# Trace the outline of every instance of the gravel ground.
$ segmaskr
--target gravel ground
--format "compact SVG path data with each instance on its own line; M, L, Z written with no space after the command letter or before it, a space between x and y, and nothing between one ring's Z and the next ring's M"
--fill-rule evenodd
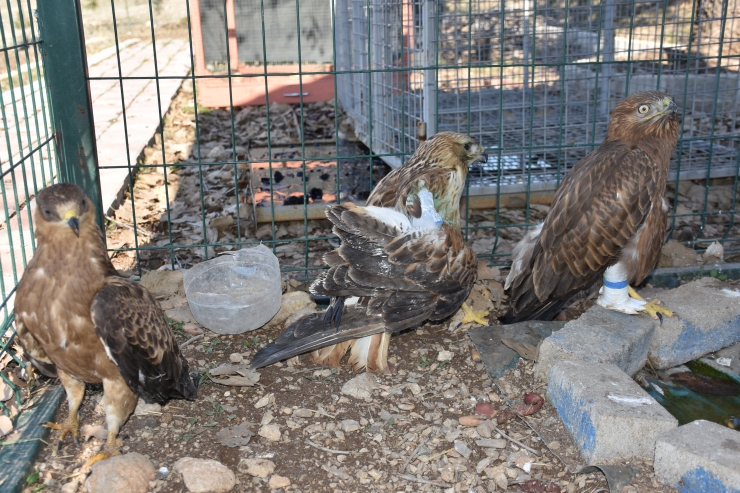
M530 391L544 395L544 384L533 377L532 363L524 360L494 382L476 357L466 331L470 325L459 326L459 317L399 334L391 341L390 360L397 371L376 377L352 372L347 366L333 370L295 361L252 372L243 369L255 352L282 331L282 323L239 335L220 336L198 326L188 312L181 284L157 294L172 320L175 333L190 364L201 372L201 384L196 401L172 401L163 407L142 408L122 427L123 454L138 452L170 473L149 483L150 491L173 492L188 491L176 462L184 457L217 461L235 473L233 491L347 492L352 491L454 491L597 492L609 490L602 473L576 474L583 462L549 403L525 418L512 411ZM168 263L187 268L219 252L231 250L238 241L302 239L276 247L282 268L294 269L285 276L286 292L305 290L304 269L321 267L321 256L334 245L327 220L254 225L247 166L226 164L196 167L198 152L217 162L234 158L243 162L253 156L250 142L260 146L266 123L253 108L235 110L242 131L233 147L225 126L231 116L220 110L201 115L201 150L196 147L191 91L183 86L166 118L164 150L159 134L142 155L142 164L157 165L165 158L169 167L147 168L137 176L133 202L130 197L109 219L108 240L115 264L126 276L167 268ZM81 411L84 439L80 448L68 440L55 455L53 446L44 449L35 464L40 480L29 491L86 491L84 462L103 445L101 389L90 385ZM476 309L489 309L491 324L505 307L501 271L484 267L469 301ZM481 229L471 231L470 240L478 253L489 253L495 241L495 211L471 211L470 222ZM674 492L654 481L649 461L628 461L640 471L623 492ZM308 108L305 127L318 143L335 138L332 132L322 134L316 122L334 117L333 105L314 105ZM291 118L283 118L271 130L283 153L295 144L296 134ZM682 208L695 212L703 199L691 183L667 194L677 196ZM523 233L523 228L500 228L497 253L509 251ZM731 225L724 216L711 216L703 232L722 236ZM673 238L684 239L697 232L702 224L681 219ZM561 316L573 320L592 305L590 297L582 297ZM520 224L526 216L523 209L499 210L501 223ZM708 200L723 204L727 201L727 184L717 181ZM365 393L353 394L344 385L359 376ZM541 220L550 208L538 205L530 210L530 220ZM239 376L246 387L215 382L225 375ZM204 238L221 246L169 249L168 244L202 245ZM674 255L691 264L703 258L683 249ZM496 414L490 419L475 413L479 404L488 403ZM342 136L352 135L340 110ZM57 413L57 421L66 417L66 402ZM158 247L135 253L136 246ZM378 179L384 167L377 165Z

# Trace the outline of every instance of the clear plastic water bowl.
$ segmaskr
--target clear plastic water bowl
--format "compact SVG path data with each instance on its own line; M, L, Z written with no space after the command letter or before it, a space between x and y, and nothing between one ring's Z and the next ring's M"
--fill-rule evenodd
M191 312L199 324L215 332L223 334L236 334L254 330L262 326L276 314L281 305L282 291L279 263L277 257L264 245L226 253L218 257L198 264L184 272L184 288Z

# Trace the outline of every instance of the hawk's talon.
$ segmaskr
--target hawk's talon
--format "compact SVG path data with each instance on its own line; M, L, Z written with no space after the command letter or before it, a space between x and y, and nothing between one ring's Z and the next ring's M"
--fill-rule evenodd
M485 310L480 312L473 312L471 308L467 306L467 304L463 302L462 308L465 314L464 318L462 320L461 324L470 323L476 323L483 326L488 326L488 321L483 318L489 315L489 311Z
M659 306L660 302L659 300L655 300L648 302L643 298L630 286L628 286L628 292L630 297L637 300L646 301L643 310L647 313L654 319L660 319L660 323L662 324L662 316L664 315L668 317L674 317L674 313L670 309L663 307Z
M103 449L85 463L85 467L91 467L96 462L109 459L120 454L120 448L122 444L116 437L116 433L109 432L107 441Z
M80 447L79 432L79 418L76 416L70 415L65 422L61 424L53 422L47 422L42 424L44 427L61 432L57 441L56 452L58 453L63 443L64 439L68 434L72 435L77 446Z

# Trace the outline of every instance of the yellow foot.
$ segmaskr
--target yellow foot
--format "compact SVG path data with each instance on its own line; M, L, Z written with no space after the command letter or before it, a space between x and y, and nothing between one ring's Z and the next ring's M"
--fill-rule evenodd
M669 317L674 317L674 313L669 309L658 305L661 301L655 300L651 302L646 302L643 308L645 312L649 314L653 319L657 319L660 317L662 320L662 315ZM642 301L646 301L630 286L628 286L628 292L630 297Z
M55 423L51 422L44 423L42 426L55 430L61 431L59 439L60 442L63 441L67 434L71 434L79 444L79 419L75 416L69 416L67 420L62 424Z
M488 321L483 318L489 315L489 312L487 310L479 312L473 312L471 308L467 306L467 304L463 302L462 308L465 313L465 315L462 321L462 324L469 323L473 322L483 326L488 326Z
M97 454L89 459L85 464L85 467L91 467L95 463L99 461L109 459L114 456L121 455L119 450L120 444L118 440L114 440L114 445L110 447L109 443L106 443L105 447Z

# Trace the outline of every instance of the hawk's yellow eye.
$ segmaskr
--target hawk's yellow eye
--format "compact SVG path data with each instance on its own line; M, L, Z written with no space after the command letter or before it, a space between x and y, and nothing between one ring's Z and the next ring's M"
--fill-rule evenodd
M646 114L649 110L649 109L648 105L644 105L643 103L638 109L639 113L642 114Z

